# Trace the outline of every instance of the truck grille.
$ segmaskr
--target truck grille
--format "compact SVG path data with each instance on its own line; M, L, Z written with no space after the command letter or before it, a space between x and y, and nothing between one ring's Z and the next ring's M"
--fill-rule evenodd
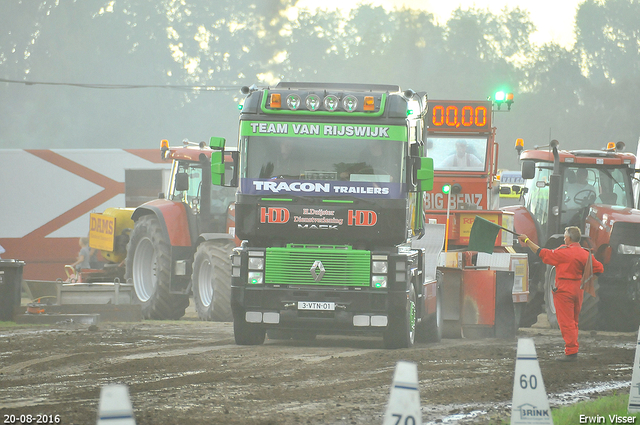
M313 285L358 286L370 286L370 251L347 249L343 246L326 249L285 247L287 248L267 248L265 262L265 284L291 285ZM310 270L318 261L322 263L325 272L317 282L314 278L314 273L316 278L321 271L318 263L313 274Z

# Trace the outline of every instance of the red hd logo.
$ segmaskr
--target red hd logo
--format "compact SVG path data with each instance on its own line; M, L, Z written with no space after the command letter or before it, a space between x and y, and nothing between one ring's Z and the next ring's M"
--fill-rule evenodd
M347 226L374 226L377 221L377 215L375 211L365 210L348 210Z
M263 223L272 223L283 224L288 222L290 217L290 213L288 209L284 208L270 207L261 207L260 222Z

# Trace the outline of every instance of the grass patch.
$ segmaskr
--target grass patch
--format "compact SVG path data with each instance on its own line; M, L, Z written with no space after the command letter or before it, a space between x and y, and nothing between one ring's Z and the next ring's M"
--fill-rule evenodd
M556 409L552 409L552 414L554 425L565 425L583 423L601 423L605 424L628 423L640 424L640 414L635 414L631 415L627 413L629 395L618 395L614 393L614 395L603 397L593 401L587 401ZM583 422L580 422L580 415L583 415ZM615 415L617 415L619 421L617 423ZM632 417L631 421L628 421L627 417ZM623 417L625 422L620 421ZM591 421L587 421L590 417Z
M616 394L615 391L613 395L599 398L595 400L585 401L568 406L552 409L552 417L554 425L573 425L582 423L589 424L636 424L640 425L640 414L631 414L627 413L629 394ZM510 417L498 419L495 423L497 425L510 425ZM582 414L584 422L579 422ZM615 416L617 414L617 423Z

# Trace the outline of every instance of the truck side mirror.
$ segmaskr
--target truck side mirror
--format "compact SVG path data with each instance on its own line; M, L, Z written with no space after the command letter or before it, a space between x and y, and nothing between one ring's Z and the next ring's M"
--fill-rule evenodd
M224 186L229 187L238 187L238 171L239 151L227 151L224 166L225 167Z
M521 171L523 180L524 179L533 179L535 176L535 163L532 161L523 161L522 163L522 167Z
M429 191L433 190L434 177L434 173L433 158L420 157L422 158L418 158L419 162L419 165L416 171L416 179L418 183L418 191Z
M211 174L212 184L218 186L222 186L224 183L225 172L224 159L224 153L225 139L218 137L210 137L210 146L214 151L211 155Z

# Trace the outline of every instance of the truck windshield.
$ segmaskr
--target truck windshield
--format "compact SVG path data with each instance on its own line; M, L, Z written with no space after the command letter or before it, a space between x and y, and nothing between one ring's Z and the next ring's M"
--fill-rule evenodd
M246 162L245 173L242 177L253 179L335 180L344 181L401 183L403 181L404 149L405 143L399 141L360 139L316 138L268 137L248 137L243 148Z
M487 150L487 138L457 137L429 137L427 143L427 151L426 156L433 158L435 171L456 171L462 169L468 171L484 171L485 167Z

